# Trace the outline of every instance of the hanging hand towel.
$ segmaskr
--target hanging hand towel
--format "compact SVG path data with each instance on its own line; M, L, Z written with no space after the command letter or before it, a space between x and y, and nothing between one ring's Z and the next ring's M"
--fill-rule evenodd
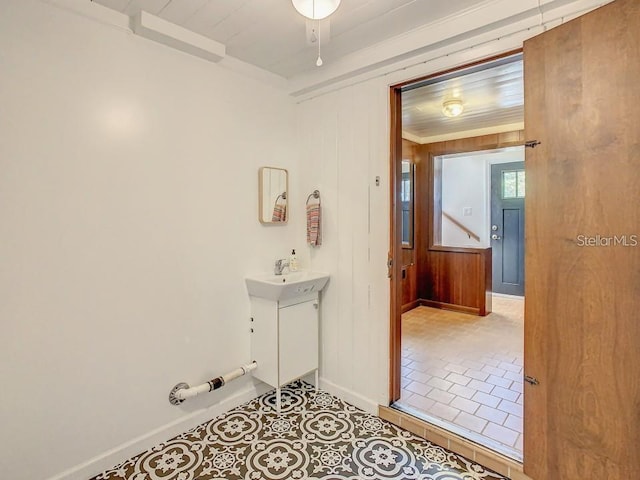
M275 203L274 208L272 216L272 222L285 222L286 220L286 203Z
M321 205L317 202L312 204L307 204L307 240L308 244L315 247L321 245Z

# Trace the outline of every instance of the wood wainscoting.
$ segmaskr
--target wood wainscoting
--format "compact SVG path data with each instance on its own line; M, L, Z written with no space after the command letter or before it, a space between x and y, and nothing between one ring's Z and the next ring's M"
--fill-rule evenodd
M491 313L492 267L492 257L491 248L469 248L434 246L426 251L426 261L429 267L421 277L420 292L420 304L433 307L446 309L484 316Z
M483 316L488 315L492 310L491 296L492 284L492 267L491 248L480 249L453 247L433 247L425 253L430 267L420 278L421 282L419 292L416 280L416 266L412 263L405 264L402 269L403 293L403 302L402 309L403 313L419 306L427 306Z

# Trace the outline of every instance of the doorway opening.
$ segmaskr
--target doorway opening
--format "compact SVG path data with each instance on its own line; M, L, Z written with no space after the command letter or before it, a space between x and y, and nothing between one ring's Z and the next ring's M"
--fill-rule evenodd
M524 296L524 208L525 190L524 145L497 149L435 156L433 160L434 164L433 207L433 245L444 247L475 248L491 248L492 270L491 290L493 294ZM403 217L403 230L407 220Z
M392 350L391 393L393 407L516 460L522 462L523 403L524 283L524 95L522 81L522 56L518 53L400 87L394 101L403 114L395 119L395 131L402 137L393 166L395 174L393 239L396 279L392 293ZM457 117L442 116L453 98L461 101L463 113Z

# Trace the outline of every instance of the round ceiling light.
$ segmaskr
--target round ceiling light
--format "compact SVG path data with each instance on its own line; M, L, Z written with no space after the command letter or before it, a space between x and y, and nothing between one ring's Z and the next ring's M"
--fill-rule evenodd
M453 99L444 102L442 106L442 111L444 115L451 118L456 117L462 114L464 109L463 105L462 100L458 99Z
M342 0L292 0L292 3L295 9L302 15L313 20L320 20L327 17L336 11Z

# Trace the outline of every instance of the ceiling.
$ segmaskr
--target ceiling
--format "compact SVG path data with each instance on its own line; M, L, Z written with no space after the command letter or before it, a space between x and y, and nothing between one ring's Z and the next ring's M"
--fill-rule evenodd
M300 101L373 78L384 78L389 85L456 65L468 64L496 54L520 48L524 40L613 0L343 0L337 11L320 24L323 66L316 68L317 46L309 38L310 21L297 13L290 0L42 0L60 5L119 28L125 29L185 52L216 62L222 67L253 77L283 91ZM130 19L142 10L166 22L146 16L149 22L144 28ZM470 120L472 110L468 110L464 121ZM475 102L469 93L465 101ZM160 31L152 30L160 25Z
M524 116L523 65L520 55L494 64L490 68L479 67L428 81L417 88L413 86L407 88L402 93L402 110L403 136L418 143L425 143L469 136L523 128ZM463 102L464 110L460 116L452 118L446 117L442 112L443 101L457 97Z
M316 68L317 46L306 41L306 19L296 12L290 0L93 0L94 2L131 16L142 10L226 45L227 54L231 56L286 78L290 78ZM486 4L487 0L343 0L337 11L322 23L321 32L330 24L330 38L328 43L322 39L322 56L326 65L342 57L400 35L426 24L434 22L480 4Z

